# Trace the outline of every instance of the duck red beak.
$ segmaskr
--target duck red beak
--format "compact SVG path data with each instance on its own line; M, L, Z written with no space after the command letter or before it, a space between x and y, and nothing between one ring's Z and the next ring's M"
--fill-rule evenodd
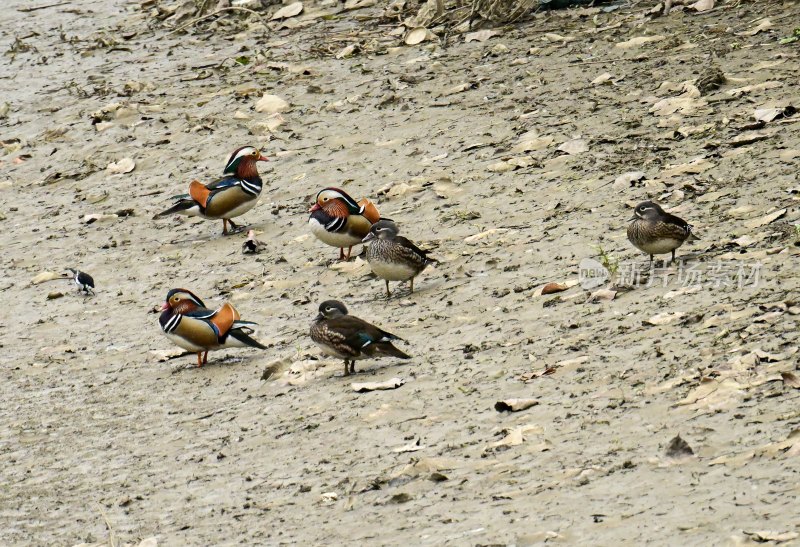
M171 308L168 302L164 302L166 303L163 303L160 309L160 311L165 311Z
M268 158L260 154L259 153L259 157L255 160L258 161L270 161Z
M315 204L312 208L309 209L309 212L314 212L321 209L321 207L319 204Z

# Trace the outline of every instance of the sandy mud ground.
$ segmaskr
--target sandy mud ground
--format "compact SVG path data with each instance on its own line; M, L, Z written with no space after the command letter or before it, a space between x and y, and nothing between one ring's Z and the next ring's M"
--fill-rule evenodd
M2 243L0 389L0 544L11 545L135 544L152 537L161 545L358 544L477 545L558 543L576 545L714 545L796 541L800 529L800 383L798 379L798 129L800 62L798 43L780 44L800 21L798 2L720 2L712 12L649 17L653 2L632 2L610 12L592 9L554 11L465 44L463 33L409 47L381 5L345 11L335 2L311 6L285 23L236 12L171 35L152 3L88 0L31 11L32 2L11 0L0 15L0 110L0 141L0 236ZM362 261L333 265L337 253L308 234L306 213L317 190L332 185L373 200L410 238L442 261L388 301ZM245 144L260 145L272 160L262 172L266 186L259 205L244 217L268 246L260 256L242 256L243 236L221 237L221 223L181 218L150 220L193 180L218 177L230 150ZM182 370L194 357L177 357L152 312L172 287L188 287L214 306L232 300L270 349L218 351L205 368ZM341 362L321 357L306 334L320 300L340 298L358 315L402 336L412 360L363 361L355 380L341 378ZM633 205L650 197L693 224L701 240L679 249L685 264L634 283L627 274L648 264L624 235ZM94 275L98 295L84 298L65 279L32 284L38 274L73 265ZM603 259L618 274L601 292L578 285L581 260ZM395 378L406 380L399 389L356 394L350 383ZM285 99L292 108L275 116L254 108L265 92ZM495 403L510 398L534 398L539 404L521 412L498 412ZM127 157L136 167L124 174L107 167ZM563 283L567 290L542 296L545 283ZM86 215L130 212L88 223Z

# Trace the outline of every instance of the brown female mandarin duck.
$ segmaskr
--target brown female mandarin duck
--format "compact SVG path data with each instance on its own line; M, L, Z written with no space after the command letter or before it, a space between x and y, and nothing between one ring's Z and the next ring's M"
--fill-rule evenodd
M394 346L391 342L402 339L375 326L359 318L349 315L346 307L342 302L334 300L328 300L319 305L319 313L311 324L310 334L311 338L320 348L324 353L344 360L344 376L350 375L355 372L355 360L388 356L410 360L410 356Z
M627 235L630 242L636 247L650 256L650 261L652 265L654 255L671 253L671 260L675 261L675 251L685 242L699 239L692 231L692 226L682 219L663 210L656 202L646 201L637 205L630 223L627 229Z

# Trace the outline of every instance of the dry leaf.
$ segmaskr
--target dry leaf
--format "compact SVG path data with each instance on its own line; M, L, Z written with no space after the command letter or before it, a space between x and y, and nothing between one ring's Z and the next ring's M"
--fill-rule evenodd
M508 399L496 402L494 406L495 410L502 412L518 412L539 404L539 401L535 399L526 399L514 398L512 399Z
M566 284L562 283L556 283L552 282L547 284L542 288L541 293L542 295L546 295L565 291L570 287Z
M543 429L540 426L530 425L522 426L510 430L506 430L506 436L500 440L489 444L484 450L489 451L501 447L511 447L521 445L525 440L525 434L529 433L538 434L543 433Z
M699 174L715 166L713 162L702 157L698 157L687 163L671 166L660 173L661 176L666 178L688 174Z
M610 289L603 288L593 292L590 296L589 301L593 302L597 302L602 300L609 301L613 300L618 292Z
M289 18L295 16L299 14L303 11L303 6L302 2L295 2L281 8L272 15L271 20L277 20Z
M394 449L391 451L394 453L400 453L413 452L421 450L427 447L419 445L419 439L417 442L408 444Z
M780 218L786 214L787 210L788 209L784 208L759 218L754 219L749 221L745 223L745 227L750 228L756 228L767 225Z
M87 224L92 224L96 222L102 222L116 220L120 217L115 214L104 214L96 213L94 214L86 214L82 219L83 222Z
M622 49L629 49L634 47L638 47L648 43L657 42L662 40L666 37L662 35L655 36L646 36L636 37L629 40L623 42L617 43L615 47Z
M351 386L353 390L360 393L379 390L389 390L396 389L405 384L405 380L398 378L392 378L392 379L381 382L352 383Z
M762 83L729 90L726 91L727 94L733 96L738 96L750 93L763 91L784 86L783 83L779 81L768 81Z
M31 279L31 284L36 285L45 282L57 279L65 279L66 276L53 272L49 271L45 271L40 273Z
M134 170L135 166L135 161L131 158L123 158L117 162L113 162L107 165L106 172L109 174L121 174L128 173Z
M351 57L358 49L358 45L352 44L345 47L338 52L335 57L338 59L341 59Z
M465 243L471 244L495 234L503 234L511 231L507 228L494 228L466 237L464 240Z
M467 90L473 89L478 86L473 83L463 83L455 86L444 91L441 96L447 96L463 92Z
M753 36L772 27L772 23L770 19L763 19L757 26L752 29L748 31L744 31L736 34L738 36Z
M428 39L429 39L429 34L433 35L428 29L423 27L416 27L418 28L411 29L406 35L404 42L407 45L416 45Z
M786 542L800 537L800 533L794 532L760 531L750 532L744 531L744 533L750 536L755 541L760 543L767 542Z
M514 166L504 161L500 161L489 165L487 168L488 171L496 173L501 173L513 171L515 168Z
M621 174L615 180L612 187L617 190L629 189L629 188L633 187L633 183L638 182L646 178L646 174L641 171L634 171Z
M702 12L708 11L714 8L714 0L698 0L698 1L688 6L688 9L693 10L699 13Z
M501 31L489 29L484 29L486 30L482 30L465 34L464 42L468 43L472 41L484 42L490 38L494 36L500 35L503 33Z
M784 383L784 385L797 389L800 389L800 378L797 377L797 375L791 372L781 372L781 376Z
M783 114L785 109L783 108L764 108L760 109L756 109L753 116L757 121L770 122Z
M258 100L255 106L256 112L274 114L288 111L290 108L290 104L283 99L275 95L268 94L264 94L261 99Z
M683 287L676 290L671 290L664 294L662 298L666 300L669 300L685 294L694 294L701 291L703 287L699 285L695 285L697 286Z
M655 103L648 111L656 116L668 116L676 113L689 115L694 113L699 109L709 104L703 99L690 96L682 96L663 99Z
M521 137L520 141L509 151L512 153L519 153L533 151L543 150L550 146L554 141L553 137L536 137L523 140Z
M611 83L612 75L607 72L600 75L591 81L591 85L600 85L608 83Z
M586 140L578 138L567 141L560 145L557 149L558 150L570 155L575 155L583 153L589 150L588 144Z
M553 374L557 371L556 367L548 367L538 371L534 371L522 374L518 378L518 380L526 383L534 379L544 376Z
M660 326L674 323L683 319L687 314L683 312L663 312L643 321L643 325L656 326Z

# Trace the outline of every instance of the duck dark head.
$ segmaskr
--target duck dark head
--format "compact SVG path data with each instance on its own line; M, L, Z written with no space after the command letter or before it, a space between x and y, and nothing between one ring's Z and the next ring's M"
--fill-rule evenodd
M317 320L326 319L331 319L344 316L348 314L348 311L346 307L342 302L335 300L329 300L321 303L319 307L319 313L316 318Z
M630 220L635 220L639 219L646 220L657 220L665 214L663 210L657 203L650 201L646 201L637 205L634 211L634 215Z
M376 239L387 240L392 241L399 233L399 227L392 221L387 219L383 219L372 225L369 232L363 241L366 242Z
M227 175L233 175L242 179L253 179L259 176L257 169L256 162L261 161L269 161L257 148L250 146L245 146L237 149L230 156L226 165L223 173Z

